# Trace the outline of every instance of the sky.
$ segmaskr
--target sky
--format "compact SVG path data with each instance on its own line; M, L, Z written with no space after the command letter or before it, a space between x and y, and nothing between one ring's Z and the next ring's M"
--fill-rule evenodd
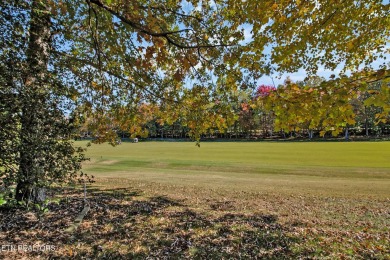
M261 77L258 81L258 85L275 85L276 88L279 84L283 84L284 80L288 77L294 82L299 81L303 81L307 75L306 71L304 69L299 69L297 72L293 73L283 73L281 76L277 75L265 76ZM337 76L341 71L342 67L341 65L335 70L331 70L325 69L322 67L319 68L317 75L326 79L329 79L332 74L336 75ZM390 55L385 55L387 56L387 60L377 60L373 63L371 64L374 69L378 69L380 65L384 62L390 63ZM346 74L350 74L350 71L347 71ZM390 65L389 63L388 68Z
M302 81L306 78L307 74L305 70L301 68L294 73L287 73L270 75L266 75L257 80L257 85L261 85L263 84L268 85L272 85L277 86L283 83L288 76L294 82L298 81ZM326 78L324 79L329 79L332 74L336 75L337 77L342 70L344 64L340 64L335 70L330 70L326 69L320 66L317 75ZM245 44L251 41L253 36L251 32L253 28L249 24L241 27L243 30L245 39L240 44ZM200 2L195 8L189 0L182 0L183 11L190 14L191 10L195 9L200 10L202 7ZM380 68L378 67L385 62L390 68L390 53L386 55L386 60L380 59L371 64L372 68L376 69ZM387 44L387 49L390 49L390 43ZM347 75L351 73L350 71L346 71ZM213 5L214 0L209 2ZM268 49L268 52L271 52L271 49ZM390 0L385 0L384 3ZM267 52L267 50L264 51Z
M280 75L278 74L270 75L266 75L262 77L257 81L258 85L271 85L276 87L284 83L285 79L288 77L294 82L298 81L302 81L306 78L307 74L304 69L300 69L294 73L284 73ZM329 79L331 75L336 75L337 77L342 70L344 64L341 64L334 70L325 69L323 66L319 66L318 70L317 75L326 79ZM371 65L373 69L378 69L383 63L387 63L387 67L390 67L390 53L385 54L386 59L378 59L374 61ZM242 28L244 32L245 39L240 43L243 44L249 43L252 39L252 27L249 25L244 25ZM390 43L385 46L388 51L390 48ZM347 75L351 74L351 71L346 71ZM268 48L268 52L272 51Z

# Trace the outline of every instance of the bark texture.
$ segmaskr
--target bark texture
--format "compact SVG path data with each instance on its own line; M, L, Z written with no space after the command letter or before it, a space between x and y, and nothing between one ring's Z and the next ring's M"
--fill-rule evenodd
M45 142L49 137L47 131L47 117L48 115L47 98L49 94L48 81L48 65L50 50L50 41L51 37L50 26L50 15L45 5L42 1L34 0L31 5L29 37L29 43L26 55L27 56L26 63L27 63L24 84L20 94L23 101L22 105L20 122L21 126L20 136L21 144L20 150L19 177L16 190L16 199L20 201L23 200L41 201L45 199L44 191L39 182L45 173Z

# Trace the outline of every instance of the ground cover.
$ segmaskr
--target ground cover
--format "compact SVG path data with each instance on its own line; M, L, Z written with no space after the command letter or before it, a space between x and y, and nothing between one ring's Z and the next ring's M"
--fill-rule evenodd
M202 143L199 149L193 143L157 142L123 143L115 148L105 145L93 145L87 153L91 160L84 165L84 172L95 175L97 182L88 186L88 198L91 208L77 231L71 235L63 232L73 221L83 206L81 186L63 190L60 204L49 204L50 210L40 221L34 213L25 214L18 209L10 213L1 212L2 231L0 237L0 243L54 243L56 250L41 252L25 252L26 257L52 256L57 257L101 258L123 259L152 257L171 258L307 258L389 259L390 189L390 142L331 142L327 143L307 142L256 142ZM20 252L2 252L3 256L10 257L20 256Z

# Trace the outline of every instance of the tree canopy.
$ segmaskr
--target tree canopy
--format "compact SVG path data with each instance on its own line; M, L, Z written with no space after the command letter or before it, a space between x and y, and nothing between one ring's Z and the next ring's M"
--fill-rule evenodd
M81 155L77 156L69 141L74 126L88 122L98 142L109 141L114 143L117 128L127 131L136 130L154 109L139 110L142 104L159 107L161 121L173 122L180 116L182 124L190 128L192 136L197 139L203 131L211 126L223 128L233 121L234 113L230 105L238 100L240 89L254 88L260 75L282 72L293 72L303 68L313 75L321 68L334 69L341 64L345 70L360 71L355 82L363 82L373 61L385 57L389 50L390 22L389 5L380 0L312 1L295 0L189 1L66 0L26 1L4 0L0 3L1 109L1 159L0 178L8 185L18 183L30 187L46 184L47 176L52 176L51 181L62 181L65 173L73 173L79 169ZM388 78L388 66L384 64L375 79ZM68 169L62 165L74 165ZM57 147L49 151L46 147ZM63 167L62 171L52 170Z

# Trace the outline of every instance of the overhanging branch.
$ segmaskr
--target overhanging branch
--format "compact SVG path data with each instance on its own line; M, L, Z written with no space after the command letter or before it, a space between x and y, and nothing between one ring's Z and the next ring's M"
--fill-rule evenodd
M119 13L103 3L99 0L87 0L87 2L92 3L101 8L107 11L116 17L124 23L127 24L139 32L149 35L153 37L166 38L167 42L179 48L184 49L195 49L206 48L225 47L232 46L225 44L215 44L193 45L186 45L178 42L171 38L171 35L180 34L180 33L192 30L193 29L184 29L175 31L161 32L155 32L147 29L128 19Z
M88 65L111 76L128 83L134 85L138 87L149 94L150 95L158 99L163 100L169 101L174 103L178 102L174 100L167 100L167 98L160 96L155 93L151 91L145 86L133 80L126 78L123 76L110 70L102 68L102 67L95 63L89 60L79 58L68 54L63 52L53 50L54 54L62 56L74 61L79 62L83 64Z

